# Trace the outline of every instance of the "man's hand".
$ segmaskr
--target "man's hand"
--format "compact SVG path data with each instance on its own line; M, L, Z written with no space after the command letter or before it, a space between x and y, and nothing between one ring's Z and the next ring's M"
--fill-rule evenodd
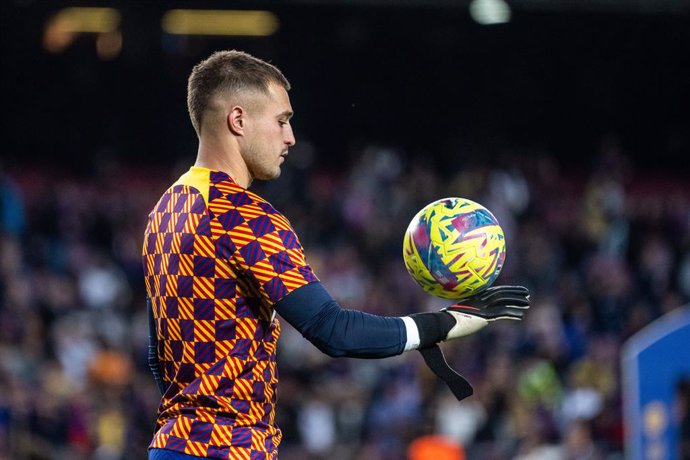
M483 328L491 321L500 319L521 320L525 310L529 308L529 292L527 288L520 286L493 286L477 294L461 300L443 310L455 318L456 323L444 340L451 340L471 334Z
M483 328L491 321L502 319L521 320L525 311L529 306L529 292L527 288L520 286L495 286L462 300L440 311L420 313L410 315L417 326L419 334L419 344L418 349L430 369L442 380L447 384L449 388L459 401L473 394L473 389L471 385L465 378L450 367L444 357L438 342L456 339L473 333Z

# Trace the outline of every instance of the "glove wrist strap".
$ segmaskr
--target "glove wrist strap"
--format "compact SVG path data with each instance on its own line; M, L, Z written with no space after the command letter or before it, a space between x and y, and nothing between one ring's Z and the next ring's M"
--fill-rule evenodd
M473 394L473 388L467 380L451 368L445 359L442 351L436 343L428 347L419 349L420 352L427 365L434 373L437 377L444 381L459 402L460 401Z
M456 324L456 320L450 313L442 312L432 312L416 313L408 316L414 320L419 333L420 343L418 348L421 349L428 347L446 339L447 335Z

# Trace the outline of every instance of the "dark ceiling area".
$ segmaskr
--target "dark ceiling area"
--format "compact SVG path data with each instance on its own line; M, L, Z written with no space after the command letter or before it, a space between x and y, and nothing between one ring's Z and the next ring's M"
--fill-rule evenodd
M546 151L572 164L598 155L602 139L616 137L629 156L645 167L672 168L685 167L690 148L690 9L687 2L541 2L537 1L513 2L510 23L479 25L468 13L469 2L315 1L235 2L232 7L242 9L257 8L271 10L281 22L277 33L268 37L188 37L168 35L161 30L161 15L169 8L230 8L227 2L109 2L121 12L122 53L106 61L97 56L93 37L80 37L61 53L49 53L43 46L44 25L56 11L74 2L23 2L3 3L1 40L2 72L6 120L2 126L3 156L11 162L83 163L100 156L155 163L194 157L196 140L185 110L185 84L192 66L215 49L241 48L278 65L291 82L297 140L314 144L321 165L337 166L364 145L371 143L395 146L410 155L425 155L443 162L465 155L487 155L505 150Z

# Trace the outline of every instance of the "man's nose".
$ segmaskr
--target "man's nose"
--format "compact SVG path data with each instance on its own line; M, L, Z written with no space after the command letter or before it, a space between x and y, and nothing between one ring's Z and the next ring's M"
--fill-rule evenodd
M286 134L284 141L288 146L293 146L296 144L296 140L293 132L292 127L289 127Z

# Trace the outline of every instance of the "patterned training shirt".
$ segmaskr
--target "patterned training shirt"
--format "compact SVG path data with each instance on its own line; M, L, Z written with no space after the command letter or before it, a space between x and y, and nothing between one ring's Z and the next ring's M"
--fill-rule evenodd
M276 347L281 327L274 314L273 305L294 290L317 279L305 261L302 248L289 222L264 199L238 185L225 173L198 167L193 167L165 192L150 214L144 237L143 262L147 292L152 301L158 339L158 356L166 389L159 407L156 432L150 447L167 449L198 456L223 459L275 459L282 433L274 424L277 382Z

